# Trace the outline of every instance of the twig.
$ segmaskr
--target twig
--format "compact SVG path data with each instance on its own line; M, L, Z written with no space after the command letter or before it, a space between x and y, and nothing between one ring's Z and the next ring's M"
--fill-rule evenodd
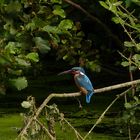
M37 122L45 131L50 138L52 140L56 139L51 135L46 127L37 119L35 119Z
M22 130L18 136L19 137L20 137L25 134L26 134L26 131L29 127L33 120L34 120L38 117L42 110L48 103L51 99L55 97L60 98L72 97L81 96L81 93L80 92L76 92L74 93L69 93L59 94L53 93L48 96L40 106L37 110L35 114L32 118L30 118L27 124ZM140 83L140 79L133 81L119 84L115 85L102 88L98 89L93 90L95 91L93 92L98 93L109 91L120 88L131 86L132 84L136 84Z
M139 132L136 137L135 140L139 140L140 136L140 132Z
M88 136L93 130L102 120L105 114L110 108L119 98L127 93L131 88L129 88L129 89L118 95L117 96L105 110L98 119L88 133L85 135L84 140L88 137Z
M74 131L76 135L78 135L81 140L85 140L83 138L75 128L64 118L63 119Z
M131 128L132 127L128 126L128 130L129 140L133 140L131 138Z

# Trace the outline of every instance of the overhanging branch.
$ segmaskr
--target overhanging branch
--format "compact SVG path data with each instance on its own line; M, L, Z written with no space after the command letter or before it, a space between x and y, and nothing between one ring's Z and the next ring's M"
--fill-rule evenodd
M93 21L97 23L99 24L97 25L100 25L105 32L106 32L108 36L112 38L119 46L122 46L123 45L119 38L114 34L112 32L107 26L106 24L105 24L100 20L96 17L92 15L82 7L78 4L74 2L71 0L64 0L65 2L80 10L81 11L86 15L88 16L86 17L88 17Z

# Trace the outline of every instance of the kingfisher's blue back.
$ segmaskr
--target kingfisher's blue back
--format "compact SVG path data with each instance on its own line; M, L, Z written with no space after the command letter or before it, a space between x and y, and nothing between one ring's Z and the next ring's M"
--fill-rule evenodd
M87 90L88 94L87 92L86 98L86 102L89 103L90 103L90 99L94 92L93 86L91 82L87 76L83 73L82 72L77 76L75 77L75 81L77 85L77 86L82 87Z

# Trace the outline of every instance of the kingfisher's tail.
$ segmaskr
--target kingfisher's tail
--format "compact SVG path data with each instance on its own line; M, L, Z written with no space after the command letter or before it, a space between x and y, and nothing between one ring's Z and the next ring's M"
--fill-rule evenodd
M90 103L91 98L94 93L93 91L89 91L86 95L86 103Z

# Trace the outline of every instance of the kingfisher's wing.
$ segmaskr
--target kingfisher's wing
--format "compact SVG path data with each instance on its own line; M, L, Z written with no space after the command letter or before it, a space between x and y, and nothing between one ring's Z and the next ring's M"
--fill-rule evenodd
M75 77L75 81L77 85L84 88L89 91L93 91L93 87L91 82L88 77L84 74L80 75Z

